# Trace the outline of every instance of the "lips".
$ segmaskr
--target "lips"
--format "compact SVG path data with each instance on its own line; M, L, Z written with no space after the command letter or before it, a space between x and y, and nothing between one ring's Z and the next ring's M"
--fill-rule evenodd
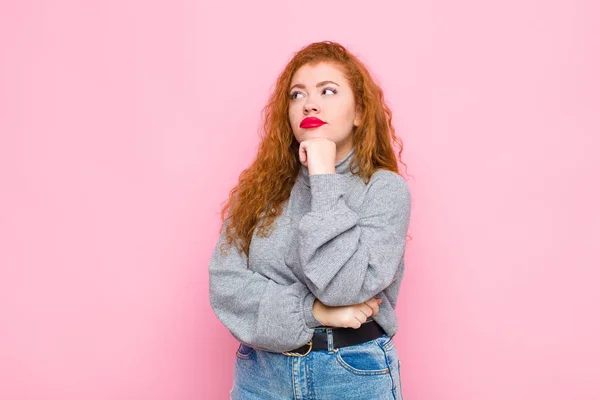
M327 123L323 121L316 117L307 117L302 120L300 124L300 128L315 128L325 124Z

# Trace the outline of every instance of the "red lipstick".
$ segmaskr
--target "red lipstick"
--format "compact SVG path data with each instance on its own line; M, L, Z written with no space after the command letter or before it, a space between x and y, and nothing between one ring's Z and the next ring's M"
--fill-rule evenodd
M325 124L327 123L323 121L316 117L307 117L302 120L300 124L300 128L315 128Z

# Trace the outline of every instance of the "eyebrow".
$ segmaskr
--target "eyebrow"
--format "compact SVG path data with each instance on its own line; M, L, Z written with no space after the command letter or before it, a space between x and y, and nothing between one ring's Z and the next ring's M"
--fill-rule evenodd
M339 86L338 84L332 81L328 80L327 81L323 81L318 83L316 86L317 88L323 86L327 84L331 84L331 83L336 85ZM307 87L303 84L294 84L290 89L290 90L296 87L303 89L304 89Z

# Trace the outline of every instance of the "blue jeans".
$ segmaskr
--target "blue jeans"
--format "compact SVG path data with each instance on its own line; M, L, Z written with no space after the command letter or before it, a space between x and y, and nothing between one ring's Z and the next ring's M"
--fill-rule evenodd
M359 399L370 400L403 399L400 378L400 362L393 340L385 334L378 338L361 344L333 349L331 331L328 330L328 350L312 351L303 357L292 356L255 349L241 343L236 354L233 386L230 392L230 400L330 400L341 399L348 400ZM315 328L324 332L327 328Z

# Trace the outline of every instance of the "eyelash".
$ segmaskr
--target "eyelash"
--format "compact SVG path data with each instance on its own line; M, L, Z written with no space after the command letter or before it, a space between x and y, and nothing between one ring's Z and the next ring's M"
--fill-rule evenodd
M335 95L337 92L338 91L334 88L329 87L325 87L323 90L323 91L327 90L331 90ZM294 95L297 93L301 93L298 91L293 91L289 96L289 97L291 100L295 100Z

